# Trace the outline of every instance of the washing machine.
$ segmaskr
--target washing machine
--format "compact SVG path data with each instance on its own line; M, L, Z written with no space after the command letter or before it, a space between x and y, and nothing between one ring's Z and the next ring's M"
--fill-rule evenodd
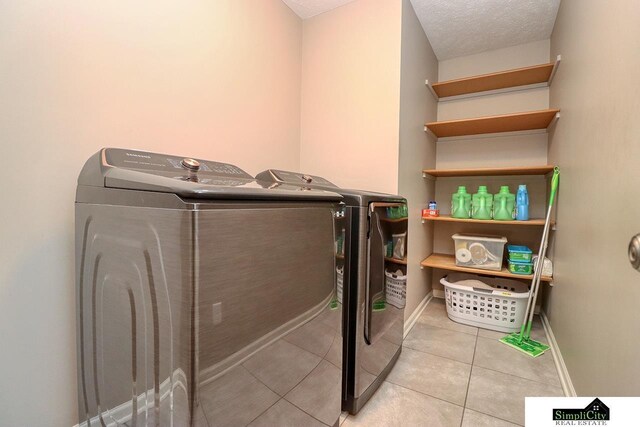
M400 196L340 188L324 178L306 174L271 169L256 175L258 182L269 183L270 188L291 185L301 185L310 189L320 189L340 193L344 198L344 209L339 212L337 226L336 259L338 283L342 285L344 309L343 375L343 409L353 414L357 413L382 383L400 355L402 347L406 293L406 265L407 219L398 213L406 210L406 199Z
M337 193L293 185L266 189L238 166L212 161L123 149L107 148L90 157L79 174L75 208L79 426L175 426L318 425L337 426L341 410L342 353L342 303L338 297L335 270L336 215L342 197Z

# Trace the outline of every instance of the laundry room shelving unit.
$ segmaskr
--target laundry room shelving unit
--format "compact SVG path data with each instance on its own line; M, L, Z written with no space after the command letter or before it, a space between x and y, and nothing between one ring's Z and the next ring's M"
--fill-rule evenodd
M445 121L427 123L425 126L426 130L433 133L438 139L477 135L482 135L509 132L517 132L537 130L546 130L559 116L559 110L555 109L549 109L545 110L533 111L491 116Z
M558 55L555 62L548 63L469 77L445 81L432 84L427 80L425 83L435 98L439 100L443 98L452 99L455 97L483 95L487 94L498 93L503 91L541 87L550 85L561 61L561 56Z
M407 265L407 260L406 258L402 259L398 259L389 257L385 257L385 261L387 261L394 264L405 265Z
M425 124L425 131L435 136L438 142L462 139L478 138L535 132L546 132L560 117L560 109L546 109L507 114L454 120L430 122ZM463 98L545 86L550 85L562 57L558 56L555 62L435 83L425 82L436 100ZM528 176L536 175L550 177L554 169L554 165L541 165L539 166L523 166L488 168L428 169L422 171L423 178L435 180L437 186L438 178L461 177ZM456 266L454 254L431 253L420 264L421 268L430 268L449 271L458 271L490 276L504 277L531 281L532 275L512 274L504 265L500 271L495 271ZM452 218L449 214L436 217L422 217L422 223L447 223L455 225L478 224L489 227L494 226L513 227L517 230L534 230L538 226L541 232L545 222L544 218L534 218L527 221L507 221L462 219ZM551 282L553 277L543 276L542 281ZM551 223L555 230L555 222Z
M528 175L546 175L553 172L554 166L548 165L544 165L540 166L513 167L497 168L486 168L452 169L435 169L423 170L423 177L459 177L482 176L505 176Z
M421 267L430 267L453 271L459 271L477 274L511 278L531 280L534 276L530 275L514 274L510 272L504 267L499 271L481 269L466 267L461 267L456 265L454 255L434 253L421 262ZM548 276L542 276L541 280L549 282L552 278Z
M527 221L515 221L517 220L509 221L488 220L474 219L466 219L454 218L449 215L442 215L437 217L423 216L422 218L422 222L429 221L452 222L462 223L483 224L505 225L524 226L544 226L545 222L545 218L535 219L531 219ZM554 220L551 223L552 227L554 224Z

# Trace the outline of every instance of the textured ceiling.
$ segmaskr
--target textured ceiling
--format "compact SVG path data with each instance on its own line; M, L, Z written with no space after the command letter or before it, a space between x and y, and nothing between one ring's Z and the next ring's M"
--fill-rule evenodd
M295 13L303 19L309 18L322 13L336 8L355 0L283 0L283 2L289 6Z
M438 59L442 60L526 43L550 38L558 10L560 0L410 0Z

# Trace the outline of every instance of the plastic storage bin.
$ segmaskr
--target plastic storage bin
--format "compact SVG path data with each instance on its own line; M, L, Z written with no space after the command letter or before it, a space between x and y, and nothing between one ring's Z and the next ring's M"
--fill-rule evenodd
M402 275L400 271L393 273L385 270L386 302L389 304L400 309L404 308L406 304L406 275Z
M508 268L511 273L518 274L528 275L533 273L533 263L524 261L516 261L508 260Z
M525 246L513 245L507 245L508 257L509 261L526 262L532 262L532 250Z
M500 278L492 278L463 273L452 273L439 280L445 287L446 308L448 317L454 321L465 324L508 333L519 331L523 322L529 293L527 284L512 279Z
M392 246L393 244L392 257L401 260L405 258L406 254L406 244L407 232L396 234L392 234Z
M454 241L455 249L455 262L457 266L461 266L498 271L502 269L502 260L504 251L504 247L507 241L506 237L495 236L464 234L454 234L452 237Z

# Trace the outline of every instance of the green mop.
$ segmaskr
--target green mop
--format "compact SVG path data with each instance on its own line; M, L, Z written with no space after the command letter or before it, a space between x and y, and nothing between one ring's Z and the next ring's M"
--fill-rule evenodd
M526 310L522 326L520 332L513 333L500 339L501 342L533 357L538 357L548 350L549 346L531 339L530 335L537 297L547 248L552 208L556 194L559 180L559 168L555 167L551 183L551 192L548 209L541 241L540 249L536 263Z

